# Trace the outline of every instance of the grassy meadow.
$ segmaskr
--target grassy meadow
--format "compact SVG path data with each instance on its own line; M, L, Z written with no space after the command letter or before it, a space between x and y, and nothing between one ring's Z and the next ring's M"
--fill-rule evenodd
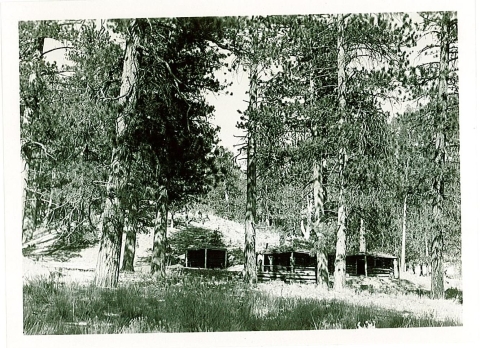
M261 331L282 330L354 329L361 328L394 328L452 326L462 325L461 316L455 314L448 306L461 310L461 305L448 300L434 302L415 294L389 294L355 290L351 288L340 294L330 290L322 290L311 284L285 284L281 282L262 283L252 287L243 284L238 274L216 271L186 273L179 270L169 272L167 278L161 279L145 275L140 279L121 282L117 289L99 289L88 283L62 282L60 278L43 276L27 280L24 284L23 294L24 318L24 333L29 335L134 333L165 332ZM444 316L429 309L439 307L447 305ZM417 311L401 305L409 306L416 302Z

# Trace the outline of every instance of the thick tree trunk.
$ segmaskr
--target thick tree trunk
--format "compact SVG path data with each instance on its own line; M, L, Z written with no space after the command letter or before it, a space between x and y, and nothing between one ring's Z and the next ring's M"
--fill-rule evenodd
M110 173L107 186L107 197L103 214L102 233L99 252L95 274L95 285L99 287L116 287L118 282L120 257L121 251L121 242L124 223L122 197L126 183L124 158L123 153L125 150L122 145L126 124L126 117L134 110L136 101L136 83L138 68L138 58L139 38L138 34L135 30L136 25L133 23L131 36L127 39L123 66L122 81L119 100L120 108L119 114L116 119L116 138L112 153L112 158L110 168Z
M323 181L322 176L322 166L316 161L314 161L313 170L313 187L314 203L313 207L314 211L314 216L313 227L317 241L316 246L317 267L316 272L316 281L317 285L323 288L328 288L329 281L328 266L328 261L326 249L326 238L324 229L322 228L321 219L324 214L324 189L322 186Z
M345 191L345 181L344 176L347 159L345 139L347 134L343 131L346 120L345 114L346 102L345 93L346 95L346 76L345 71L346 67L344 35L344 27L345 25L343 15L339 14L337 18L338 31L337 35L337 48L338 86L337 95L338 93L339 112L340 116L339 123L341 134L341 147L339 152L340 172L339 170L340 181L340 185L338 201L337 228L336 256L335 260L334 281L334 285L335 289L343 289L346 281L346 214Z
M432 298L437 299L444 298L444 279L443 256L443 242L442 238L441 233L437 233L437 234L433 240L432 247L431 272L431 292Z
M136 247L136 237L135 222L128 221L125 227L125 242L124 249L122 266L122 270L134 272L134 263Z
M103 216L102 238L101 238L95 273L95 285L99 287L112 288L116 287L118 283L122 237L123 225L123 213L117 198L110 197L106 200Z
M403 207L402 228L402 239L401 252L400 273L401 277L406 271L405 255L406 251L406 223L407 223L406 219L407 215L407 194L405 194Z
M307 204L307 222L311 219L312 207L313 209L313 221L308 225L309 230L308 234L313 231L316 241L315 245L316 259L316 285L323 288L329 288L328 258L326 248L326 242L325 229L322 223L322 219L325 213L324 209L325 201L325 191L323 174L324 162L322 154L315 153L312 167L313 177L312 175L313 197L313 208L308 199ZM313 72L309 73L309 87L307 99L311 112L314 110L315 102L315 85L313 77ZM317 142L319 138L317 123L314 121L311 128L313 141ZM310 71L314 71L312 66L310 66Z
M256 268L255 244L256 200L256 135L257 91L257 81L258 77L256 63L251 67L250 86L249 97L250 101L248 113L249 118L247 148L247 195L245 223L244 276L244 282L251 284L256 283L257 279Z
M432 243L431 254L431 273L431 288L432 298L437 299L444 298L444 279L443 260L444 238L443 210L444 198L444 177L446 157L446 148L445 150L446 135L444 129L447 122L448 92L447 82L449 69L449 48L448 39L450 20L450 14L445 12L441 21L440 38L440 52L438 102L438 118L436 122L436 130L437 128L435 147L435 165L438 173L435 178L434 183L434 187L435 196L433 202L434 235Z
M151 269L152 274L156 273L163 277L166 275L166 261L167 239L167 228L168 224L167 220L168 212L168 197L166 188L160 188L160 196L157 205L157 213L154 226L154 236L152 252Z

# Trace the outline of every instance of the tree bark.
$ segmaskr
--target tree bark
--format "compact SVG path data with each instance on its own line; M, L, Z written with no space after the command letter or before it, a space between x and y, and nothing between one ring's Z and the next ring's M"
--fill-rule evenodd
M122 239L123 223L122 217L123 213L117 198L107 198L105 205L103 216L102 236L97 261L95 273L95 284L97 287L112 288L116 287L118 283L121 248Z
M344 176L347 160L344 126L346 119L345 115L346 101L346 75L345 73L346 67L344 34L345 26L343 15L340 13L337 17L337 28L338 32L337 41L338 88L337 92L338 98L339 116L340 115L339 123L341 135L340 136L341 145L339 153L339 161L340 165L339 176L340 186L338 200L337 229L336 256L335 260L334 281L334 285L335 289L343 289L346 281L346 214L345 191L345 180Z
M435 196L433 202L434 235L432 243L431 254L432 258L431 289L432 298L437 299L444 298L444 278L443 261L444 239L443 209L444 197L444 177L446 157L446 148L445 150L446 135L444 130L447 122L448 92L447 82L449 70L449 45L448 40L450 20L450 13L444 12L441 20L440 29L440 53L439 76L438 101L438 118L436 122L435 149L435 158L436 176L434 180L434 192Z
M51 213L53 201L53 196L54 192L53 183L55 179L55 172L53 169L51 175L52 184L50 188L50 192L49 199L47 207L45 214L43 218L43 223L42 223L44 227L47 227Z
M166 261L167 239L167 228L168 224L167 220L168 208L168 197L166 188L160 188L160 196L157 205L157 214L154 226L154 236L152 252L151 269L152 274L156 273L163 277L166 275Z
M308 193L306 198L307 200L307 210L306 229L306 238L308 239L311 235L312 229L313 231L312 222L312 216L313 208L312 201L310 193Z
M402 226L402 239L401 252L400 273L400 274L402 278L406 270L405 256L406 250L406 229L407 201L407 194L405 194L404 201L403 209Z
M22 242L24 243L28 241L28 237L25 232L25 220L27 204L28 195L27 192L29 177L29 169L28 162L22 157L22 168L23 168L21 173L22 183Z
M248 126L247 153L247 195L245 223L244 276L244 282L251 284L256 283L257 279L256 269L255 244L256 198L256 133L257 93L257 85L258 73L256 64L252 64L250 77L249 104L248 116L249 116Z
M363 218L360 218L359 240L359 252L361 253L365 253L367 252L366 239L365 227Z
M316 273L316 281L317 285L323 288L328 288L329 281L328 266L328 259L326 249L326 238L324 229L322 229L321 219L324 214L324 189L322 186L323 181L322 176L322 166L315 159L313 167L313 175L314 215L313 227L317 241L316 250L317 266Z
M337 231L336 254L335 262L334 279L334 286L337 291L345 287L346 279L346 225L346 207L344 201L344 194L342 190L339 195L340 195L340 204L338 210Z
M136 247L136 238L135 221L127 221L125 228L125 242L124 249L122 266L122 270L134 272L134 263Z
M118 283L121 248L121 242L124 222L122 198L126 183L126 166L124 159L124 154L125 150L122 145L124 135L126 126L126 119L134 110L136 102L136 88L139 59L138 50L140 41L136 21L133 22L131 27L132 31L127 39L123 64L122 81L119 100L120 110L116 119L115 136L115 141L112 153L112 157L107 187L107 196L103 215L102 228L102 233L95 274L95 285L99 287L116 287Z

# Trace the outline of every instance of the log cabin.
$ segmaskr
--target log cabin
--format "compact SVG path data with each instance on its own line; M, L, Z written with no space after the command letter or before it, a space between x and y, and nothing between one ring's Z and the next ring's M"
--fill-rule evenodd
M398 278L399 271L398 268L398 257L384 253L363 252L346 254L346 272L348 276L382 276ZM331 253L328 257L328 266L329 272L332 276L334 272L335 255Z
M302 250L282 251L266 250L263 252L258 254L257 259L257 277L259 281L281 280L289 282L316 282L316 257L311 255L309 251Z
M316 282L316 257L306 250L278 251L269 251L267 250L257 255L257 276L259 281L280 280L291 282ZM391 277L398 278L398 260L396 256L391 255L384 253L355 253L346 255L346 272L348 276L364 276ZM333 276L334 270L335 254L328 254L328 268L330 276Z

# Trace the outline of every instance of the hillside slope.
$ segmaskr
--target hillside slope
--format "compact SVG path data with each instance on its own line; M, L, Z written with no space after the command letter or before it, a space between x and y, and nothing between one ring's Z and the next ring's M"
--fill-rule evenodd
M60 271L65 277L68 272L68 277L76 281L81 281L93 277L97 259L99 243L79 250L71 251L58 251L50 253L44 245L37 245L37 252L34 248L28 255L23 257L23 275L24 279L29 279L41 275L49 276L54 272ZM200 227L204 229L220 231L223 241L228 248L238 248L243 249L244 241L244 229L243 224L225 219L214 215L209 215L208 218L201 221L191 221L190 225L196 227ZM149 260L151 253L153 242L153 234L151 232L147 234L138 233L137 238L137 242L134 266L136 272L147 274L150 270ZM271 231L260 229L257 232L257 248L263 248L266 244L275 245L279 243L278 235ZM171 228L169 227L167 232L168 236L186 227ZM51 244L51 238L49 238L47 242Z

